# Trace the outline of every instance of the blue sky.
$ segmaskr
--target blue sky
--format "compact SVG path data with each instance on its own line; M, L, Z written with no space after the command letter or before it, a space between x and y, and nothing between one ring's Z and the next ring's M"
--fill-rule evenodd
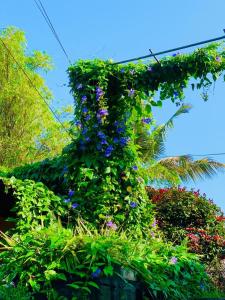
M90 59L98 57L104 59L112 58L116 61L147 54L150 47L154 52L212 38L223 35L225 0L201 0L175 1L160 0L156 1L146 0L121 0L107 1L99 0L67 1L43 0L46 9L73 63L78 59ZM186 101L194 106L190 113L179 118L175 123L175 128L169 133L166 148L166 154L172 155L192 153L197 154L225 152L225 85L220 79L210 93L209 101L205 104L198 94L187 91ZM36 49L46 51L53 59L55 68L45 76L48 85L53 92L56 102L63 104L72 104L73 100L66 85L68 81L66 71L69 64L33 1L23 1L9 0L1 3L0 18L0 27L2 28L12 25L25 31L28 42L29 51ZM225 211L225 173L215 177L211 180L199 181L194 184L188 184L189 187L199 188L202 193L204 192L210 197ZM177 108L168 100L161 109L155 110L155 116L159 123L166 121ZM213 158L225 163L225 156L210 156Z

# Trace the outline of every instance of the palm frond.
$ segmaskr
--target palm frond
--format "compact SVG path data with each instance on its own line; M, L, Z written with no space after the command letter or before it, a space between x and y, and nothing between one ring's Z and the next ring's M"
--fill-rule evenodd
M165 124L156 126L150 134L146 131L142 130L139 134L139 136L136 142L140 147L140 151L142 155L142 158L144 162L148 161L150 159L156 159L163 155L163 154L165 150L165 140L167 131L169 128L173 128L174 124L173 123L175 118L179 117L181 114L188 113L192 107L192 106L188 104L184 104L179 107L179 108L175 113Z
M206 157L198 160L194 160L192 156L189 155L186 155L182 156L170 157L159 160L158 163L169 170L170 170L174 172L175 171L179 177L180 177L181 181L186 182L191 180L195 181L199 179L211 178L212 177L220 172L225 170L225 164L216 161Z

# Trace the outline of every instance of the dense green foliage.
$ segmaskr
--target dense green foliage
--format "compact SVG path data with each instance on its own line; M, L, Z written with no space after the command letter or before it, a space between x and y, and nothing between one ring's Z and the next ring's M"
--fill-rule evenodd
M58 224L49 228L30 232L24 235L10 238L4 236L5 251L0 254L0 258L3 263L0 272L0 278L7 283L15 280L28 287L35 293L40 293L44 295L48 295L47 299L58 299L57 295L61 299L72 299L73 295L78 297L73 299L81 299L93 289L98 288L99 280L106 276L115 276L121 268L134 271L139 281L143 283L151 299L189 299L202 294L204 290L208 290L209 282L202 267L194 254L188 254L184 246L175 247L161 242L157 239L140 240L136 241L123 233L119 234L108 228L100 234L96 231L89 231L82 223L75 230L75 234L70 230L61 228Z
M31 54L27 54L27 49L26 40L23 32L13 28L9 28L1 31L0 36L0 111L0 166L12 167L32 162L56 155L69 141L68 136L62 129L60 124L54 118L52 114L47 106L33 87L27 77L28 76L43 98L50 104L52 96L43 79L39 73L47 70L51 68L51 64L49 56L39 51L35 51ZM26 72L27 76L22 72L21 67ZM19 62L19 67L15 61Z
M157 236L154 218L154 202L156 206L156 215L158 219L157 201L149 201L145 187L149 177L145 169L143 157L138 139L142 133L141 127L147 132L152 126L152 118L151 109L152 105L161 106L163 100L169 98L179 106L184 98L184 88L188 86L191 79L196 79L192 87L203 88L203 99L207 98L206 91L210 85L225 70L225 52L217 45L211 45L206 48L197 50L191 54L176 55L162 59L160 63L117 65L109 61L80 61L69 68L70 87L75 100L75 117L73 130L76 134L71 144L66 147L60 157L19 168L8 174L13 174L25 180L24 182L13 179L1 179L6 183L14 180L15 189L14 193L19 200L16 204L17 216L23 215L26 220L19 220L18 229L24 231L23 235L15 234L12 238L2 235L6 242L5 251L0 254L3 263L0 269L0 277L8 283L13 280L29 287L34 292L43 294L53 298L63 296L58 287L58 283L65 283L68 292L79 298L96 287L97 279L106 276L114 276L119 268L127 268L135 271L138 279L155 299L190 299L201 294L203 289L207 289L208 279L203 267L197 260L195 254L188 253L185 247L163 243ZM216 230L223 230L222 223L215 220L216 212L202 200L192 199L192 204L184 208L177 198L176 209L165 212L161 223L165 222L165 230L173 241L180 239L182 231L188 231L185 217L192 224L193 217L199 230L209 230L210 225L216 225ZM64 229L59 226L40 229L44 225L49 225L51 220L50 210L67 218L70 226L76 224L80 218L87 220L94 231L77 227L74 235L71 229ZM179 232L175 237L169 223L172 219L172 213ZM24 178L30 178L43 182L61 197L56 196L40 183L35 183ZM195 206L195 201L201 204ZM182 223L177 219L182 218Z
M155 208L157 222L158 226L162 231L167 241L171 241L176 244L180 244L186 236L188 238L191 251L202 255L202 260L207 262L219 257L223 257L225 253L225 218L221 210L212 201L207 199L205 195L200 195L199 191L196 192L192 191L188 191L184 188L169 188L156 190L152 188L148 188L148 195L152 202L156 205Z
M6 200L1 193L2 202L0 206L8 205L8 216L11 215L10 221L15 221L16 227L16 231L22 232L27 231L33 228L43 227L51 224L58 216L62 216L66 214L65 204L63 203L62 199L57 196L45 186L40 182L37 183L31 180L25 179L27 180L22 181L13 177L9 178L0 178L4 186L4 191L1 192L5 194ZM3 215L7 214L5 211Z

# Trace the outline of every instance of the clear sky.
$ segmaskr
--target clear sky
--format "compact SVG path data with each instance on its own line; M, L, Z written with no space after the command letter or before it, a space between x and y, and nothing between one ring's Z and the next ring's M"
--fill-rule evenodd
M66 0L62 1L52 0L43 0L43 3L70 58L74 62L78 59L90 59L98 57L104 59L112 58L116 61L148 54L149 47L154 51L164 50L216 37L223 36L225 0L199 0L177 1L159 0L155 1L147 0L115 0L111 1L101 0L86 0L78 1ZM175 123L175 127L168 135L166 154L172 155L193 153L197 154L225 152L225 86L221 79L211 91L208 103L204 103L198 94L187 91L187 102L194 106L190 113L179 118ZM28 50L45 50L53 59L55 69L45 76L48 85L53 92L56 102L67 104L73 102L67 86L68 81L66 71L69 64L40 13L32 0L9 0L1 2L0 15L0 27L2 28L12 25L25 31L28 42ZM225 172L211 180L199 181L194 184L190 183L188 187L199 188L202 193L204 192L210 197L225 211ZM155 116L159 123L166 121L177 108L168 100L161 109L155 110ZM225 163L225 156L211 156L211 157Z

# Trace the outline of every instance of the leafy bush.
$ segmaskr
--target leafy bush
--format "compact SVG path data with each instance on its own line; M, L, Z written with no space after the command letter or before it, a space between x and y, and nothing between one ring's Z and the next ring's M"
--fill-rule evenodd
M186 237L188 237L190 249L194 252L203 255L202 258L205 261L209 261L218 256L220 257L224 255L225 245L225 229L224 222L225 218L220 208L215 205L212 201L207 199L205 194L200 195L199 191L196 192L192 191L188 191L184 188L177 188L159 189L147 188L149 197L155 205L156 218L159 227L163 232L166 239L177 244L181 242Z
M19 179L23 180L28 179L43 183L50 189L56 193L61 194L65 193L67 187L65 187L66 183L67 168L64 161L62 156L51 159L46 159L42 161L31 164L23 165L25 166L18 167L8 172L8 177L14 176Z
M202 294L202 287L207 290L209 282L202 266L195 255L187 252L185 246L173 246L169 244L165 244L154 238L147 240L135 240L124 233L118 233L112 229L103 229L101 234L96 231L88 230L81 222L73 234L73 230L65 229L57 225L40 230L31 231L22 236L16 235L11 238L2 234L4 240L3 251L0 256L2 262L0 270L0 279L8 284L14 281L28 287L34 294L53 295L63 296L58 287L64 285L68 294L65 299L69 299L76 296L80 299L90 293L92 289L97 289L101 278L108 276L116 276L121 268L125 268L134 272L138 280L142 282L151 299L189 299Z
M57 196L51 191L42 183L36 183L33 181L27 179L23 181L15 178L14 176L10 178L0 178L2 188L1 192L5 197L5 199L2 195L1 209L5 215L11 216L10 220L16 222L16 229L20 231L26 231L32 228L41 226L41 227L49 225L53 221L55 220L56 216L60 216L66 214L65 205L62 199Z

